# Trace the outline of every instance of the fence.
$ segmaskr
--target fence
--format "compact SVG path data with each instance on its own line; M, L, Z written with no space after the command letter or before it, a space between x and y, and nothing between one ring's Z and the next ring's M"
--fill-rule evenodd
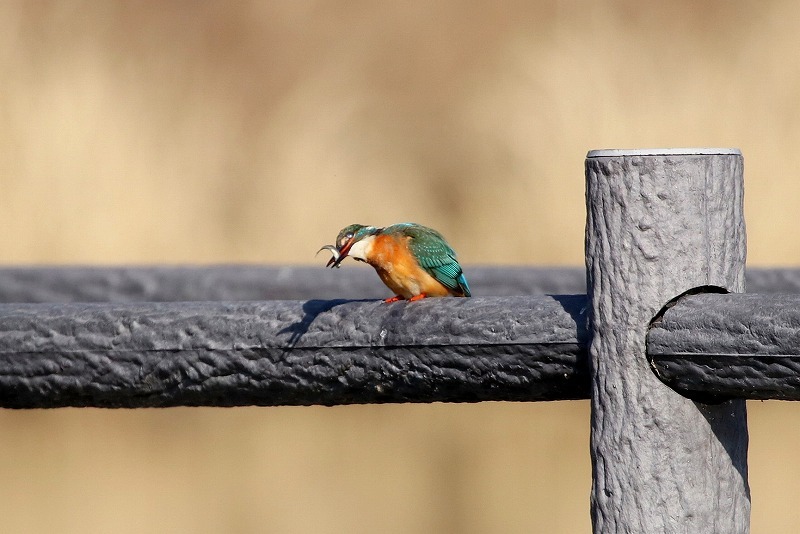
M421 402L531 401L588 398L592 400L593 523L595 532L748 532L749 496L746 459L747 433L744 399L800 399L800 294L800 270L752 270L746 275L751 294L734 294L744 289L744 238L741 155L735 150L597 151L587 157L587 269L472 268L467 272L479 298L435 299L389 305L369 299L386 296L375 275L355 269L332 272L317 268L208 267L202 268L0 268L0 405L6 408L279 405Z

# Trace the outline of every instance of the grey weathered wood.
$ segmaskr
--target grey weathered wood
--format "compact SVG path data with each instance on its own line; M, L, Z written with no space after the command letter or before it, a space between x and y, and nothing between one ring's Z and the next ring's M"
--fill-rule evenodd
M320 265L315 267L240 265L188 266L106 266L8 267L0 269L0 302L145 302L245 300L249 301L290 299L295 300L349 298L384 298L388 292L371 269L365 267L349 269L324 269L324 259L320 257Z
M592 517L595 533L627 533L748 532L750 504L747 477L747 427L744 401L736 400L713 406L695 403L679 395L658 380L648 365L645 352L645 338L649 322L667 302L692 287L714 285L739 293L744 289L745 234L742 209L742 157L735 154L617 154L606 156L590 153L586 161L587 195L586 257L591 320L592 411L591 446L593 468Z
M647 340L648 354L657 375L669 386L695 398L732 398L800 400L800 295L709 295L689 295L681 299L650 327Z
M759 293L800 293L800 269L794 268L747 268L745 277L746 281L746 292Z
M233 265L201 266L101 267L64 266L56 267L0 267L0 302L151 302L217 300L275 300L342 299L387 298L392 293L382 284L372 268L349 261L340 269L324 269L325 260L321 257L319 266L279 266ZM557 268L547 267L491 267L466 265L465 269L474 296L504 296L550 294L585 294L585 269L576 267Z
M586 305L585 295L568 296L428 299L419 302L386 304L379 301L298 301L94 304L0 304L0 407L20 408L75 406L117 407L349 404L356 403L512 400L521 401L585 398L588 388Z
M213 265L209 266L112 266L101 267L75 266L46 267L34 266L0 268L0 302L153 302L218 300L280 300L385 298L389 293L370 267L346 264L342 269L325 269L320 266ZM468 264L465 268L474 294L478 296L503 296L553 294L577 294L586 292L586 271L584 267L533 267L473 266ZM747 291L763 293L800 293L800 269L776 268L748 268L746 275Z
M344 301L277 302L225 302L118 305L0 305L0 407L229 405L328 404L338 403L572 399L589 397L587 336L584 324L585 296L548 297L426 301L397 313L397 309L374 302ZM800 295L712 295L685 296L649 329L647 341L648 356L657 375L671 387L691 397L716 401L727 398L800 400ZM505 342L474 339L481 331L492 332L491 321L516 320L531 312L535 321ZM424 334L421 312L442 326L438 336L453 335L453 339L412 346L404 336ZM401 339L386 347L386 339L371 345L377 326L391 325ZM373 330L349 331L348 321L363 324L367 315ZM455 326L480 325L462 336ZM341 339L334 342L320 336L341 331ZM344 377L334 378L331 369L348 370ZM415 376L415 394L403 373ZM147 373L158 367L159 385ZM459 312L446 322L440 318L453 312L453 305Z

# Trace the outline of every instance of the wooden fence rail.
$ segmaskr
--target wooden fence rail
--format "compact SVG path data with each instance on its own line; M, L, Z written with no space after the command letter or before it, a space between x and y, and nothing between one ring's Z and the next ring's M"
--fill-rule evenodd
M0 408L50 408L70 406L116 407L321 405L406 402L546 401L590 398L586 295L479 298L425 302L391 307L375 301L320 300L308 301L43 304L0 304ZM655 374L670 387L688 396L715 403L730 398L800 400L800 295L702 294L684 297L651 326L647 338L647 354ZM432 336L430 322L438 326Z
M588 380L585 321L585 295L556 297L510 297L433 300L393 306L377 301L303 301L94 304L0 304L0 406L18 408L74 406L125 407L197 405L201 406L347 404L351 403L570 399L586 397Z
M46 267L35 266L0 267L0 303L134 302L299 300L324 299L375 299L388 297L388 291L368 267L351 264L339 270L324 269L319 266L269 266L247 265L101 267L78 266ZM555 294L586 294L586 267L520 267L467 265L470 285L477 296L509 296ZM748 268L746 275L746 291L754 293L800 293L800 269L786 268Z
M659 378L674 389L694 398L701 399L727 398L800 400L800 294L771 295L747 294L734 295L704 294L685 297L652 325L648 333L648 355Z
M403 310L374 301L320 300L313 301L44 304L0 304L0 408L49 408L69 406L126 407L346 404L400 402L546 401L590 398L586 295L479 298L404 305ZM688 396L714 402L728 398L800 400L800 295L702 294L684 297L651 326L647 338L647 354L655 374L670 387ZM431 320L438 326L433 337L428 329Z

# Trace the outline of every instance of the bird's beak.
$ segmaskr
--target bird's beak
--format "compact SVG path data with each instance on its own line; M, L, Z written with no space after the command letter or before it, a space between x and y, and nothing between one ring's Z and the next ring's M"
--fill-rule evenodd
M350 238L341 248L337 250L337 254L332 256L332 257L327 264L326 267L330 266L331 268L338 267L341 262L346 258L352 246L356 239Z
M317 250L317 256L322 250L327 250L333 255L329 261L326 265L328 268L335 261L339 258L339 252L336 246L332 245L326 245Z

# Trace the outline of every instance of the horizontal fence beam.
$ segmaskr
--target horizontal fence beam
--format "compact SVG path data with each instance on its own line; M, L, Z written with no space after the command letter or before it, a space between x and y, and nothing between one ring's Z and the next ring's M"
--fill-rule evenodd
M0 406L21 408L72 406L127 407L194 405L208 406L341 404L395 402L466 402L492 400L538 401L588 398L588 375L585 295L440 299L389 305L374 301L322 300L299 301L24 304L0 304ZM700 400L732 398L800 400L800 295L732 295L704 294L684 297L649 329L647 344L648 357L656 374L673 389ZM791 270L762 270L762 279L785 284Z
M392 296L371 267L352 262L339 269L324 269L324 260L320 258L320 266L258 266L254 265L145 267L12 267L0 268L0 302L157 302L211 300L244 300L377 299ZM585 293L585 269L577 267L504 267L468 266L465 271L475 296L506 296Z
M325 269L321 266L259 266L255 265L139 267L0 267L0 302L158 302L212 300L243 300L376 299L391 296L370 267L352 264L339 269ZM556 294L581 294L586 292L586 272L584 267L510 267L466 266L465 270L475 296L506 296ZM748 269L746 276L747 291L757 293L800 293L800 269Z
M655 371L662 381L676 390L690 396L702 399L725 398L800 400L800 295L716 294L701 294L683 297L658 320L652 325L648 334L648 356Z
M0 304L0 407L35 408L74 406L121 407L292 405L415 402L529 401L586 398L588 394L586 299L585 295L561 296L437 299L387 305L379 301L310 300L302 301L91 304Z

